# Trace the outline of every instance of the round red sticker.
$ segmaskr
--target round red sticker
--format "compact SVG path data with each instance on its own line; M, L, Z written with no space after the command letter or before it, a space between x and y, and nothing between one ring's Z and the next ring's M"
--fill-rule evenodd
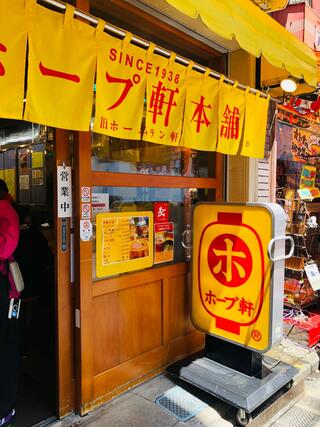
M250 277L252 270L252 256L248 247L244 241L236 235L230 234L221 234L212 241L209 247L207 256L209 268L212 274L217 281L223 285L230 287L237 287L243 285Z

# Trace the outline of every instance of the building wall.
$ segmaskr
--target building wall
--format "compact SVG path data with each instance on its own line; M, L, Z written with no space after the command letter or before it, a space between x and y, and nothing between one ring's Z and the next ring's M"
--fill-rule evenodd
M304 23L305 9L306 7L304 3L300 3L302 4L290 5L286 9L272 13L272 17L290 32L296 35L299 40L304 41Z
M316 48L315 43L316 29L320 30L320 9L317 14L317 12L309 7L305 7L305 33L304 40L307 45L313 49L315 49Z
M286 9L272 13L272 17L276 20L290 32L296 35L296 37L308 45L312 49L316 48L315 44L316 28L320 29L320 0L314 0L311 7L303 3L295 5L289 5Z
M318 14L320 14L320 0L313 0L312 3L312 7L314 11Z

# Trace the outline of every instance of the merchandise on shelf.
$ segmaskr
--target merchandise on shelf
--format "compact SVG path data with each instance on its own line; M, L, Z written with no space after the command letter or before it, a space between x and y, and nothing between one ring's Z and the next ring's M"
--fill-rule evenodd
M308 312L303 312L296 310L288 310L284 315L284 332L287 337L304 346L312 347L318 343L320 339L320 315Z
M293 256L285 261L284 301L285 306L297 308L303 308L318 301L318 294L313 288L306 273L305 267L316 263L318 259L318 246L319 226L316 217L310 215L306 202L298 197L298 192L291 189L282 188L277 190L277 201L283 208L286 214L286 234L291 236L294 241L294 251Z

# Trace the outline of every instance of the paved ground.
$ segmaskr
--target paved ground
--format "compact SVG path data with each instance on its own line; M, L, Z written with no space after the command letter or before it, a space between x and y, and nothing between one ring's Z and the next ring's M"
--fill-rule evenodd
M300 398L296 404L279 417L278 413L277 419L265 424L265 427L313 427L320 426L320 374L318 370L304 380L305 390L304 396Z
M193 388L174 380L169 375L165 374L156 377L114 399L102 407L94 411L90 415L83 417L71 417L55 424L55 427L73 427L77 425L95 427L105 426L116 427L196 427L204 426L225 427L232 427L234 423L227 420L234 420L236 410L220 401L213 399ZM209 405L194 417L186 422L181 422L176 418L165 411L154 402L156 398L178 384Z
M231 427L236 425L236 414L237 410L233 407L193 387L174 379L166 373L156 377L112 400L84 417L72 416L53 424L54 427L74 427L79 425L94 427L182 427ZM273 427L311 427L320 426L320 386L319 359L316 353L296 347L291 343L285 342L277 348L273 349L272 356L276 356L298 368L298 373L295 379L296 383L292 390L285 395L277 399L272 406L257 417L250 424L254 427L268 426ZM201 400L206 406L187 422L180 421L155 403L155 399L177 385ZM267 422L265 420L273 416L271 420ZM304 386L305 390L304 396L302 392ZM267 410L270 414L266 418Z

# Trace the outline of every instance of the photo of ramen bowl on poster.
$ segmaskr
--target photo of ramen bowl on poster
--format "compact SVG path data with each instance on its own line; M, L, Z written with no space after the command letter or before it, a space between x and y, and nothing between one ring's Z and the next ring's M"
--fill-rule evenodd
M130 217L130 259L133 259L147 257L149 254L149 217Z

